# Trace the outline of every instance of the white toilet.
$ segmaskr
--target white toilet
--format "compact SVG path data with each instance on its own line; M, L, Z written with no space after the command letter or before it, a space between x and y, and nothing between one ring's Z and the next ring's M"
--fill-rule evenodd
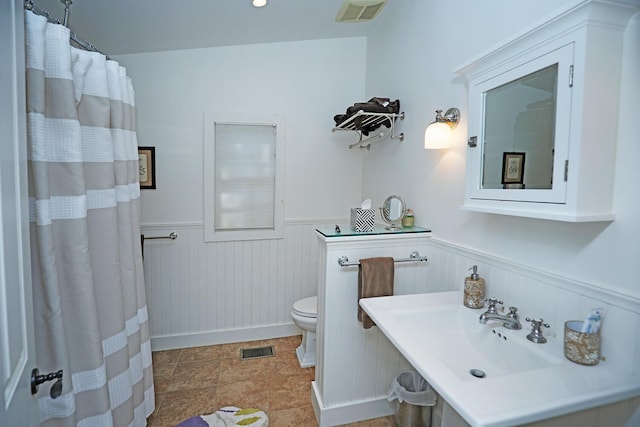
M299 300L293 304L291 314L295 324L302 330L302 340L301 344L296 350L300 366L304 368L315 366L316 360L316 335L317 313L317 295Z

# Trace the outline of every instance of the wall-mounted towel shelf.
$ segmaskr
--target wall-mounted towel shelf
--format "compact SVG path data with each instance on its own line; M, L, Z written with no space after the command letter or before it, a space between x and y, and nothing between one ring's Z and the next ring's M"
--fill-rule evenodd
M412 251L408 258L402 258L396 259L393 261L397 263L408 262L415 262L426 261L428 260L426 256L420 256L419 251ZM342 267L359 265L361 262L349 262L349 261L347 256L342 256L338 258L338 264Z
M367 112L360 110L345 120L334 127L331 131L354 131L358 133L360 139L355 143L349 145L349 149L354 147L370 149L372 142L388 136L392 139L399 139L401 142L404 138L404 134L394 135L394 128L397 119L404 120L405 115L404 112L398 113L381 113ZM379 126L385 126L387 130L378 131ZM367 128L376 130L368 131L362 131Z

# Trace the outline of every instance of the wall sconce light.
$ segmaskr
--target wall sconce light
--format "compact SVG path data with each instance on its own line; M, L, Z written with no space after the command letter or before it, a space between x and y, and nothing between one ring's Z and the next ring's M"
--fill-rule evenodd
M428 125L425 131L424 142L424 149L436 149L449 148L451 141L451 131L457 126L461 112L456 108L449 108L442 116L442 110L436 110L436 116L435 121Z
M252 0L252 5L255 7L259 8L264 6L267 4L267 0Z

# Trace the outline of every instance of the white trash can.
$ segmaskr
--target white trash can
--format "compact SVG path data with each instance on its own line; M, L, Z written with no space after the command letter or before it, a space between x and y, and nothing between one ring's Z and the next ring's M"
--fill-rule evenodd
M431 427L431 414L432 408L436 403L437 395L426 380L416 371L403 371L397 375L390 386L388 399L389 401L396 400L395 404L395 418L397 427Z

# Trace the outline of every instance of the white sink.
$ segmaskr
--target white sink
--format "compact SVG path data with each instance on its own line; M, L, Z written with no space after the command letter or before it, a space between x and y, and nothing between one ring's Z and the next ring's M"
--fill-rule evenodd
M515 332L504 328L499 321L489 321L486 326L479 323L478 318L482 311L469 309L460 304L455 305L427 306L417 311L401 310L390 311L390 315L395 321L405 325L406 332L422 341L433 357L437 357L451 372L466 381L476 381L480 378L494 378L505 375L545 368L563 362L560 358L534 345Z
M468 309L462 305L461 292L435 293L361 299L360 304L386 336L412 365L471 426L486 427L513 426L542 420L634 397L640 396L640 378L631 376L603 363L589 367L572 363L563 356L562 343L550 337L547 344L536 344L525 339L531 328L523 321L523 330L508 330L500 322L491 320L485 325L479 323L478 319L483 310ZM472 369L482 371L485 375L481 378L471 374Z

